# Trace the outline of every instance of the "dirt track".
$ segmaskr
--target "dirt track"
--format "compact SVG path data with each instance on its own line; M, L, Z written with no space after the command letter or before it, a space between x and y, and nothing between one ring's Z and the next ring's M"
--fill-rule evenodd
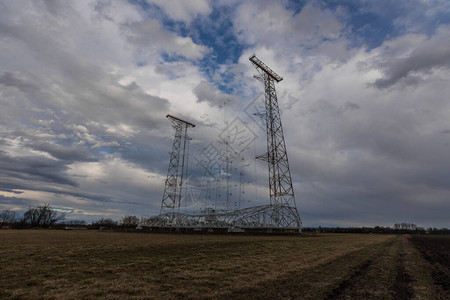
M326 262L314 268L288 274L273 281L263 283L250 289L236 291L231 295L238 298L257 297L263 294L265 299L389 299L445 299L449 296L447 287L442 288L438 285L433 284L431 277L436 268L424 261L407 237L398 236L373 247L362 249ZM431 254L435 260L440 256L435 253ZM442 285L442 272L439 280Z

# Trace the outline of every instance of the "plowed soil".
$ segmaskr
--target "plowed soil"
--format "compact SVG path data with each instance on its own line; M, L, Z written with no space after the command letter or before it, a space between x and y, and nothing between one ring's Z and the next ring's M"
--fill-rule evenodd
M423 258L430 264L432 271L432 276L436 284L442 287L442 288L450 299L450 236L415 236L411 238L411 240L416 248L420 251Z

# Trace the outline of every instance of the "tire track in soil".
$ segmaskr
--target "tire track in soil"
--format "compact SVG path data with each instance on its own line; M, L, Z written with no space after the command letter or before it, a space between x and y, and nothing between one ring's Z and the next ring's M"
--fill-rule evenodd
M251 287L235 290L222 296L231 299L340 299L350 297L354 299L380 299L371 294L373 285L368 289L358 290L355 294L354 287L354 283L359 283L358 289L360 287L359 278L366 278L364 277L378 257L398 243L398 238L393 238L374 246L351 252L314 267L286 274L273 280L263 282ZM390 296L389 291L385 295Z
M341 282L338 287L337 287L324 297L324 299L336 299L342 296L342 294L352 288L353 282L365 274L373 262L372 260L367 260L362 263L363 264L358 265L355 271L348 279L341 281Z
M414 291L411 285L413 280L406 270L405 265L405 241L403 237L399 237L390 243L385 245L385 247L373 254L366 260L357 266L354 271L348 278L341 281L338 286L326 295L323 299L378 299L383 298L402 299L410 299L414 297Z
M411 299L414 295L414 291L411 285L413 279L410 275L405 268L405 253L399 253L397 259L396 263L397 263L396 269L395 280L391 288L392 294L393 299Z

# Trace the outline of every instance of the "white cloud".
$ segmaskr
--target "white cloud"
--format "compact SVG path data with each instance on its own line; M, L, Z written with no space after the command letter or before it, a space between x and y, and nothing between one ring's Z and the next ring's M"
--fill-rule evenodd
M246 2L238 7L234 22L235 31L242 43L246 44L270 47L276 44L279 51L282 49L289 52L289 48L294 49L304 47L316 47L326 39L337 39L340 35L343 26L330 11L321 9L316 5L312 3L307 3L300 13L294 15L293 12L284 7L282 2Z
M177 0L170 1L158 0L149 0L149 2L157 5L163 9L170 18L177 21L181 21L189 23L198 15L208 15L212 10L209 4L209 0L193 0L189 1Z
M209 50L206 46L198 45L192 41L191 37L183 37L164 29L158 21L153 19L148 19L141 22L136 22L129 25L126 31L126 33L130 41L138 46L138 55L145 59L153 62L152 57L156 54L161 54L165 52L170 55L176 55L183 56L189 59L199 59L209 52Z
M146 206L154 208L161 204L156 201L152 201L151 197L155 194L160 195L162 192L161 182L165 179L163 175L150 172L115 155L106 155L103 159L98 162L79 162L71 164L68 174L77 178L80 186L85 192L100 193L106 195L110 194L109 190L114 190L115 194L111 196L110 200L114 202L127 202L131 205L136 205L136 212Z
M117 136L122 137L132 137L137 132L131 126L123 123L119 123L121 124L108 125L104 126L106 127L106 132L111 133Z

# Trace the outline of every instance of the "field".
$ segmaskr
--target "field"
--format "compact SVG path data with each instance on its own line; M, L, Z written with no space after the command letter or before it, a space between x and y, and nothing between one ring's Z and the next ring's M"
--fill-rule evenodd
M17 230L0 230L0 299L47 299L51 298L78 299L100 298L113 299L135 298L139 299L232 298L284 299L342 299L346 298L363 299L449 299L449 237L339 234L290 236L175 235L86 231Z

